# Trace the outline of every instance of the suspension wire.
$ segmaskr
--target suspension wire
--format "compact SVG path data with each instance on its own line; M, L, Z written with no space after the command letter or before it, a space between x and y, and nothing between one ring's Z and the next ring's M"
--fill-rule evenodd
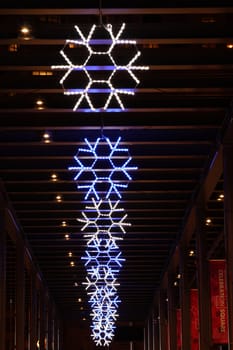
M103 26L103 19L102 16L103 18L102 9L102 0L99 0L99 25L102 26Z
M105 137L103 132L104 126L104 119L102 114L100 118L101 118L101 127L100 131L101 135L101 139L104 139Z

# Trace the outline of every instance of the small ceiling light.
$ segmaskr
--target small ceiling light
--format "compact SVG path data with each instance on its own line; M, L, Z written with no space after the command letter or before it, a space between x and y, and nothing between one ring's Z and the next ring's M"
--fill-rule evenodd
M37 110L43 110L45 107L45 103L43 99L39 98L35 101L35 106Z
M42 101L44 100L38 99L36 102L37 105L39 106L43 105L44 102Z
M51 175L51 179L54 183L55 182L58 180L58 177L56 173L52 173Z
M56 201L59 203L62 202L62 196L61 195L57 195L56 197Z
M212 17L202 17L201 20L202 23L215 23L216 21L216 19Z
M73 253L72 252L68 252L68 256L71 257L73 256Z
M53 72L51 71L32 71L32 75L35 76L47 76L45 77L49 76L52 76L53 74Z
M81 319L84 321L86 321L86 318L84 317Z
M24 26L20 28L20 31L21 33L26 35L26 34L30 33L30 31L29 27L25 26Z
M82 298L78 298L78 301L79 303L82 302Z
M20 27L19 32L19 38L25 40L29 40L33 38L32 35L32 30L30 26L28 25L24 25Z
M62 221L61 225L62 227L66 227L67 225L66 221Z
M43 142L47 144L51 142L51 137L49 133L47 132L46 131L43 135Z
M83 311L84 309L83 305L82 307L81 305L80 310Z
M174 281L174 286L178 286L178 282L176 281Z
M180 279L181 278L181 274L179 272L177 275L177 279Z
M201 46L202 48L211 49L215 49L216 48L216 44L214 43L210 43L208 44L207 42L206 44L202 44Z
M76 282L74 282L74 287L78 287L78 283Z
M70 42L68 45L69 48L72 49L77 47L77 44Z
M191 257L195 255L195 254L194 250L190 250L189 253L190 258Z
M74 267L75 265L74 261L71 261L70 264L71 267Z
M8 51L11 52L17 52L18 50L18 44L14 43L12 45L11 43L8 47Z
M69 240L70 237L69 234L65 234L65 236L64 236L66 240Z
M209 218L207 218L206 221L206 226L210 226L212 222L213 221Z
M228 44L225 46L229 49L233 49L233 44Z
M217 201L223 201L224 199L224 194L220 194L217 199Z

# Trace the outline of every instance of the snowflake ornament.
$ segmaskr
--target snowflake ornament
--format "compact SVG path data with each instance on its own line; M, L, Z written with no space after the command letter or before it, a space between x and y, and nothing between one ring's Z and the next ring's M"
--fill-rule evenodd
M92 198L93 206L86 206L85 209L82 213L82 218L76 219L84 224L80 231L83 231L90 228L94 230L94 234L84 235L87 237L92 237L94 239L98 240L100 245L100 236L102 236L102 240L106 239L108 242L105 243L108 245L116 240L121 240L123 237L119 237L119 233L125 233L125 226L131 226L131 224L126 222L127 214L124 214L124 209L118 207L119 201L113 202L109 199L104 201L105 200L96 201L95 198ZM88 245L92 242L88 242L87 245Z
M63 88L66 95L77 95L78 98L73 108L74 111L78 109L83 100L85 100L92 111L107 110L113 98L115 99L122 110L125 108L119 95L134 95L134 90L125 88L115 88L114 86L113 79L117 71L125 71L133 80L137 85L140 82L133 71L138 70L148 70L149 66L143 66L135 65L135 62L142 53L137 49L135 40L125 40L120 38L125 28L125 23L123 23L118 32L114 35L111 24L103 25L99 26L93 25L86 37L76 24L75 29L81 39L75 40L66 40L66 44L60 53L67 65L53 65L51 69L57 69L66 71L60 81ZM130 56L128 63L124 65L119 65L114 56L114 50L118 45L133 45L135 52L132 58ZM85 77L86 85L82 88L77 88L73 89L63 87L67 79L74 71L82 71ZM86 52L81 63L73 60L66 52L67 46L77 46L81 48L85 48ZM102 107L97 108L93 103L91 95L98 93L107 93L107 98ZM90 63L95 56L105 56L111 65L109 66L91 66ZM97 70L110 70L110 73L103 79L95 78L93 71ZM109 39L105 39L93 40L96 30L100 28ZM96 49L96 45L100 47L100 49ZM95 88L96 85L102 87Z
M87 191L85 198L86 200L90 195L94 195L97 200L101 198L109 198L114 193L119 198L121 198L120 189L127 188L128 184L128 181L132 179L128 172L137 169L137 167L129 166L131 159L127 148L118 148L121 138L119 137L115 143L111 142L109 138L103 137L101 138L97 138L93 146L85 137L85 142L88 148L79 148L77 155L74 158L77 164L78 165L70 167L67 169L78 172L77 173L74 178L75 181L80 180L80 182L86 181L88 184L77 185L78 189L83 189ZM83 176L87 176L87 180L83 180Z

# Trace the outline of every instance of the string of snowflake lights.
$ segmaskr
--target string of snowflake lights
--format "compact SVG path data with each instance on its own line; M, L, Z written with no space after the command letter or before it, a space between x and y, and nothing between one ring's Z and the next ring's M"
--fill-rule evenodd
M125 108L119 95L134 95L134 89L120 88L115 88L113 79L118 71L125 71L134 82L136 84L141 83L133 71L139 70L148 70L149 66L143 66L135 65L136 60L140 57L141 53L137 48L135 40L125 40L120 38L125 28L125 23L123 23L117 33L114 35L111 24L101 25L101 28L107 35L109 39L95 40L93 39L96 29L100 27L93 24L87 36L84 35L80 28L76 24L75 29L81 39L75 40L66 40L65 47L59 52L67 64L63 65L54 65L50 68L54 69L65 70L65 74L61 77L60 84L62 85L65 95L77 95L78 98L73 108L74 111L78 109L82 102L82 101L86 101L89 107L92 111L107 110L113 98L114 98L122 110ZM122 45L133 46L135 52L131 58L130 56L128 63L124 65L117 64L117 60L115 57L114 51L117 45ZM71 76L74 71L79 71L83 72L86 82L87 80L85 87L72 89L70 88L65 88L64 84L67 82L67 78ZM76 57L74 62L73 57L69 57L66 48L76 44L78 47L86 49L86 54L81 63L80 63ZM97 93L108 93L107 98L101 107L97 108L93 103L91 95ZM94 56L104 56L112 64L109 66L91 66L90 63L93 57ZM92 76L94 70L110 70L110 72L105 79L96 79ZM96 45L100 47L100 49L96 49ZM96 84L97 85L102 87L95 88Z
M81 231L88 231L83 235L87 240L86 250L82 259L85 265L87 275L86 280L83 284L87 291L88 300L92 311L90 312L92 337L97 346L109 346L114 336L115 326L118 315L118 309L120 302L117 292L119 272L125 259L122 257L118 242L122 240L127 228L131 224L126 221L127 219L124 209L119 207L120 200L114 200L114 197L121 198L120 190L128 187L128 181L132 179L128 172L138 168L129 165L131 158L129 155L128 149L119 147L121 138L117 138L116 142L111 142L107 137L100 137L92 144L85 138L85 148L79 148L77 153L74 158L77 165L69 167L70 170L76 173L74 179L78 184L78 189L86 190L85 200L91 197L91 204L86 206L82 213L82 217L77 220L83 224Z

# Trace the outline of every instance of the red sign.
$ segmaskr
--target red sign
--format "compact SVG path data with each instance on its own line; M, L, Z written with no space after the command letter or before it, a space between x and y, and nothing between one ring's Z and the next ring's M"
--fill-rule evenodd
M198 290L196 289L191 289L190 292L190 326L191 346L191 350L199 350L199 313L198 294Z
M218 344L228 344L228 325L227 302L227 297L226 274L226 264L225 260L210 260L210 289L211 303L212 335L212 339L213 343Z
M182 346L182 333L181 316L181 309L177 309L176 311L176 315L177 331L177 350L181 350Z

